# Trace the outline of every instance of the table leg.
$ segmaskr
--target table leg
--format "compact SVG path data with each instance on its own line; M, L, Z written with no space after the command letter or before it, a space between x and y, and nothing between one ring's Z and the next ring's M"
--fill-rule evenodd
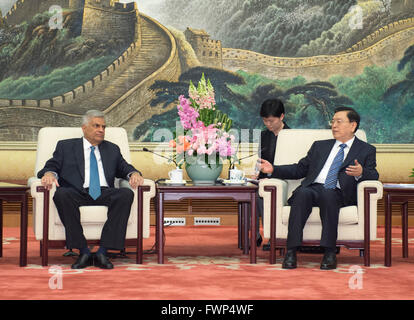
M157 254L159 250L158 235L159 230L158 223L158 208L159 194L157 193L155 197L154 203L155 217L155 247Z
M242 206L242 205L239 201L238 206L238 248L241 249L242 249L242 245L243 237L242 238L243 230L242 232L243 224L243 219L242 215L243 213Z
M3 251L3 209L2 204L3 206L3 202L0 198L0 257L2 257Z
M250 249L250 263L256 263L256 236L257 230L256 209L256 194L255 192L251 194L250 211L251 209L251 224L250 222L251 227L250 242L251 242Z
M26 191L22 198L21 211L21 216L20 237L20 266L22 267L27 265L27 241L28 211L27 205L28 201L28 196Z
M402 212L402 229L403 247L403 258L408 258L408 201L404 203L403 203L401 208Z
M138 195L137 193L138 207L137 205L138 210L137 215L138 213L137 222L137 250L136 263L138 264L142 264L143 256L143 191L141 187L138 187L137 191Z
M157 239L158 259L158 263L160 264L164 264L164 247L163 236L164 232L163 228L164 224L164 209L163 204L164 194L160 192L157 199L158 200L157 213Z
M271 193L271 202L270 211L271 209L270 216L271 214L270 221L270 234L271 232L270 241L270 246L269 263L271 264L275 264L276 262L276 199L276 191L277 191L275 187L268 187Z
M50 191L42 187L39 188L43 190L44 194L43 213L43 226L42 247L42 266L47 266L48 264L48 256L49 240L48 235L49 237L49 217Z
M249 203L242 203L243 226L243 237L242 235L243 241L243 254L248 254L249 252L249 231L250 227L249 218Z
M392 231L391 233L392 227L392 214L391 197L389 193L388 193L385 198L385 261L384 265L388 267L392 266L391 265L391 253Z

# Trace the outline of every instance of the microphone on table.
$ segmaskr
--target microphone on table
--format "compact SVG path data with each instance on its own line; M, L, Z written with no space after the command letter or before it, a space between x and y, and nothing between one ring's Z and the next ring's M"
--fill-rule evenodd
M261 148L259 151L252 154L236 160L239 162L240 162L240 161L254 156L262 153L262 151L266 148ZM228 175L230 179L230 170L233 169L234 169L234 163L235 165L234 161L229 167Z
M158 156L166 159L173 162L176 166L177 168L178 166L175 160L171 158L161 155L150 150L145 147L142 150L146 152L149 152L154 154Z
M242 160L252 157L256 155L261 154L261 152L266 148L261 148L259 151L252 154L236 160L239 162ZM234 164L233 162L231 166L232 168L233 170L234 168Z

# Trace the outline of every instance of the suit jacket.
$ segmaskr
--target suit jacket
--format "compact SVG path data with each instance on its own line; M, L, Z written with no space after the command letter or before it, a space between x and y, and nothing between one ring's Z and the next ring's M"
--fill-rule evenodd
M348 153L341 166L338 174L338 178L344 201L345 206L353 205L357 204L357 184L362 181L367 180L378 180L379 175L376 169L376 149L371 145L362 141L356 137ZM297 164L274 166L272 177L283 179L297 179L306 178L301 182L301 186L305 187L312 184L322 169L327 159L336 140L334 139L315 141L305 157L300 160ZM350 176L345 173L346 167L353 164L355 159L362 165L363 169L362 177L357 181L354 176Z
M37 176L40 178L48 171L52 171L58 173L58 182L61 187L73 187L81 192L85 189L83 187L85 176L85 165L83 145L83 138L73 138L75 139L59 140L52 158L47 161L43 169L38 172ZM115 178L127 179L128 174L132 172L140 172L131 165L126 162L122 156L119 147L115 144L104 140L99 146L105 177L109 186L113 189Z
M274 133L267 129L261 132L261 140L259 152L260 157L268 161L272 164L274 163L275 152L277 143L278 136L275 136ZM267 178L267 174L260 172L258 179L260 179ZM283 130L287 129L291 129L290 128L284 121L284 126Z

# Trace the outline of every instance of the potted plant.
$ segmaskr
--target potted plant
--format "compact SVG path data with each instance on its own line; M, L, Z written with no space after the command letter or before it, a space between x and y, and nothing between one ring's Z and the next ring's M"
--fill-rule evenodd
M197 184L213 184L220 175L223 167L223 163L226 159L230 160L235 153L235 149L232 144L236 138L228 132L232 125L232 120L217 108L215 100L214 89L210 81L205 79L204 73L197 87L190 81L190 84L187 98L182 95L179 98L178 113L183 130L183 134L177 136L174 140L170 141L170 147L174 148L173 159L181 167L185 162L185 168L189 177Z

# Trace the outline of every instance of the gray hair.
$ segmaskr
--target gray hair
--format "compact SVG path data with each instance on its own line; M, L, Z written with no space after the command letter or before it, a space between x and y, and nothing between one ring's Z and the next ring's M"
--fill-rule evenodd
M82 126L85 125L86 125L90 122L92 118L105 118L105 116L103 112L98 110L89 110L83 115L82 120Z

